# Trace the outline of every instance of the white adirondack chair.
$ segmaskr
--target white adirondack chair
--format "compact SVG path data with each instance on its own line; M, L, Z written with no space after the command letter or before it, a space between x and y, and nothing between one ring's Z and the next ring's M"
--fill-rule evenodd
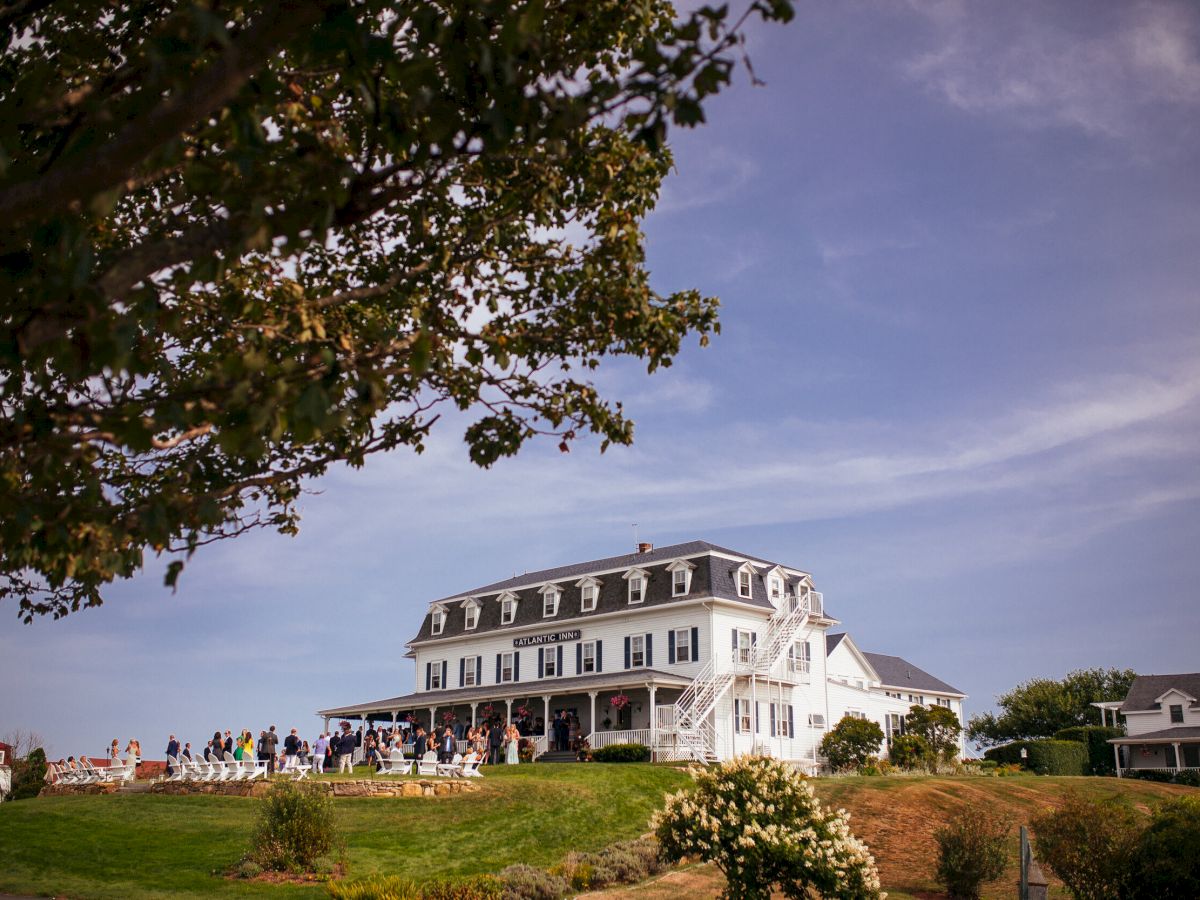
M168 765L172 772L172 774L166 777L167 781L183 781L183 771L180 761L177 757L168 755L167 758Z
M233 753L229 751L224 751L224 762L227 772L227 780L236 781L245 780L246 774L241 762L234 757Z
M436 751L427 751L418 763L418 769L417 774L424 776L435 776L439 775Z
M483 777L479 769L483 759L482 755L473 752L463 759L461 774L464 777Z
M463 758L462 754L456 753L452 758L452 762L445 764L439 764L437 767L437 774L441 776L457 776L461 774L461 765Z

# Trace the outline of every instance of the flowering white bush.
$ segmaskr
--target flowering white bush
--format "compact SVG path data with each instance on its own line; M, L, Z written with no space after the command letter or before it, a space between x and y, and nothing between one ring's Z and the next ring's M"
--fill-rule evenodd
M774 884L789 898L807 898L811 887L824 896L853 900L882 897L877 869L866 845L851 833L845 810L825 810L802 775L789 766L768 757L742 756L708 770L692 770L695 787L668 796L666 806L652 821L665 858L675 861L694 856L715 863L727 877L725 896L729 900L756 900L769 897Z

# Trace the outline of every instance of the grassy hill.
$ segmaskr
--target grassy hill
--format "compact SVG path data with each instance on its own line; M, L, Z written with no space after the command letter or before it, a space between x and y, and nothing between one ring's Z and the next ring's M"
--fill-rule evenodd
M383 872L418 878L496 871L515 861L550 866L572 849L591 850L644 832L649 815L665 794L688 782L680 770L646 765L545 765L497 768L482 779L482 792L434 799L339 799L335 808L346 841L351 877ZM0 805L1 892L55 894L84 898L128 898L252 896L323 896L318 886L252 884L218 877L246 850L256 804L245 799L204 796L182 797L131 795L47 798ZM1010 778L857 778L817 780L816 787L823 800L851 811L853 830L868 842L879 863L884 885L893 897L935 897L933 832L951 810L968 803L984 803L1009 809L1020 822L1070 788L1092 794L1118 794L1141 806L1190 789L1133 781L1025 776ZM665 881L614 894L649 900L716 896L721 876L704 866L670 874ZM988 896L1010 897L1016 876L1016 846L1014 841L1010 871Z

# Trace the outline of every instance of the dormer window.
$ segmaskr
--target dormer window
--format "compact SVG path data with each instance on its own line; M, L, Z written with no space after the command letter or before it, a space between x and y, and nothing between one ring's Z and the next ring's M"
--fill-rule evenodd
M464 609L464 630L474 630L478 623L480 604L478 600L474 598L469 598L462 604Z
M770 599L776 604L783 598L783 580L777 576L772 576L769 582Z
M752 599L752 576L753 570L748 562L737 569L735 573L737 593L740 598L747 599Z
M541 590L543 597L543 617L548 618L557 615L559 599L561 594L560 589L555 586L549 585Z
M446 611L441 607L435 607L432 612L431 621L431 631L432 635L439 635L443 632L446 618Z
M628 604L639 604L644 601L649 572L641 569L632 569L623 576L626 580L628 585Z
M586 577L575 584L580 590L580 612L593 612L597 608L599 588L601 583L598 579L591 577Z
M690 591L690 582L694 565L682 560L676 560L666 567L672 575L672 597L686 596Z
M509 592L500 596L501 616L501 624L506 625L510 624L514 621L517 604L517 597Z
M1176 705L1170 705L1169 708L1170 722L1173 724L1182 724L1184 721L1184 716L1183 707L1180 703Z

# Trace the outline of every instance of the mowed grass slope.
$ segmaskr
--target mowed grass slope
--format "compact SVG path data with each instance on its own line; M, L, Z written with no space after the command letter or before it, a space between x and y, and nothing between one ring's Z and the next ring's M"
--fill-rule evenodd
M538 765L488 769L479 792L438 798L336 800L336 816L346 843L350 877L381 872L419 878L497 871L516 861L549 867L573 849L592 850L645 832L650 813L661 804L663 795L689 782L681 769L644 765ZM254 800L207 796L179 797L134 794L104 796L47 798L0 805L0 892L55 894L83 898L127 898L244 896L322 896L320 886L274 885L230 880L220 877L247 849L256 809Z

